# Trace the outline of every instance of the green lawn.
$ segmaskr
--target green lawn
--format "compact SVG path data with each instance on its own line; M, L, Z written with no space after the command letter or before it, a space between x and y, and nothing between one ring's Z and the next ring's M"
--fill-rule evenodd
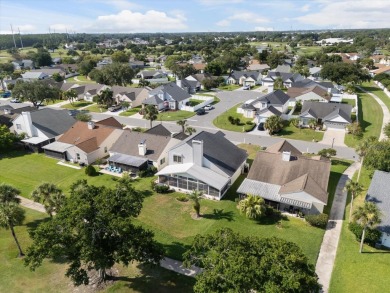
M304 128L300 129L290 124L286 126L281 130L281 131L275 134L275 136L283 137L288 139L292 139L308 141L313 141L313 139L318 142L322 140L324 135L324 131L316 131L312 129L306 128Z
M67 78L67 82L82 84L85 83L96 83L95 81L87 79L85 76L79 75L77 76L72 77L68 79Z
M205 101L196 99L191 99L189 100L190 106L191 106L193 107Z
M27 292L74 292L69 279L65 277L66 266L64 264L48 261L44 261L42 266L38 268L35 272L31 272L28 268L24 266L22 259L17 258L18 252L14 241L9 230L0 228L0 269L1 273L0 292L22 293ZM150 267L134 263L126 267L117 265L120 279L111 286L101 292L191 292L195 279L183 276L160 267ZM15 228L16 234L24 251L31 243L28 233L28 230L32 229L47 218L46 214L40 213L26 208L26 219L24 224Z
M248 122L255 120L252 118L246 118L241 114L237 113L237 108L242 104L238 104L220 115L213 120L213 124L217 127L221 129L232 131L240 132L249 131L253 128L253 125L249 125L245 123ZM241 122L240 125L233 124L232 125L228 119L229 116L232 116L234 118L239 118Z
M61 108L70 109L70 110L77 109L88 106L88 105L92 105L93 104L92 102L84 101L76 101L78 102L73 102L71 105L70 103L68 104L62 105Z
M342 102L344 104L348 104L352 106L353 107L357 106L356 105L355 100L353 99L343 99Z
M134 107L136 108L131 108L127 110L120 113L119 116L124 116L126 117L131 116L139 112L141 108L142 107Z
M333 270L329 293L346 292L365 292L376 293L387 292L390 285L390 279L387 274L390 270L390 252L378 249L365 245L362 253L359 253L359 243L348 229L348 219L343 224L342 230L336 257L335 266ZM363 169L360 181L365 190L354 200L354 206L362 204L368 187L370 183L370 172ZM349 218L349 208L350 196L348 196L344 220ZM356 179L356 173L354 177Z
M92 105L87 107L87 108L84 109L87 110L90 112L102 113L107 111L107 108L103 106L96 104L92 104Z
M234 84L231 84L227 85L219 86L218 89L227 91L231 91L241 88L242 86Z
M390 98L373 82L367 83L369 82L364 82L361 87L365 90L370 92L374 94L380 98L385 104L389 110L390 112Z
M383 115L382 109L379 104L375 101L373 97L366 93L358 92L358 109L359 107L358 119L363 131L363 138L371 136L379 137L382 125ZM350 134L346 134L344 143L350 147L356 147L359 143L361 139L357 138Z
M191 219L192 207L190 202L183 203L176 200L177 192L164 195L157 195L150 191L150 184L151 178L139 179L135 180L133 184L135 188L143 191L146 196L143 209L137 221L141 225L154 231L157 240L163 244L168 256L179 259L196 234L201 233L209 233L223 227L229 227L246 235L257 235L262 237L277 236L295 242L301 247L312 264L316 260L324 231L310 226L300 219L290 217L281 220L281 224L277 225L278 219L266 219L261 222L251 221L237 211L235 201L236 195L235 191L245 177L241 176L229 191L225 199L221 201L202 200L201 212L203 216L201 220L195 220ZM113 186L115 182L110 175L101 175L94 177L87 177L84 173L84 169L77 170L56 164L57 160L46 157L42 154L25 154L21 152L14 152L12 156L4 157L0 160L0 169L8 172L0 172L0 182L6 182L15 186L21 190L23 196L29 197L33 189L43 182L52 182L59 185L68 195L70 184L79 179L87 179L90 184L109 186ZM252 158L259 147L248 147L247 148ZM342 166L334 165L331 171L342 172ZM333 185L335 180L331 179Z
M175 121L180 120L187 119L197 114L194 112L178 110L179 111L172 111L162 112L158 114L158 118L155 120L160 121Z

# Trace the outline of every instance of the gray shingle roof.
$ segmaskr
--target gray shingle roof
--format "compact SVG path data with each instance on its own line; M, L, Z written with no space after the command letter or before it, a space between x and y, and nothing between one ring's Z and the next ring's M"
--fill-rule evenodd
M313 116L318 119L328 120L338 115L342 117L350 123L351 121L350 115L351 117L352 106L347 104L333 103L326 103L310 101L305 101L302 107L301 114L300 116L305 115L303 114L309 113Z
M247 77L251 77L255 80L257 80L260 74L261 77L261 72L259 71L233 71L230 75L230 77L235 78L233 79L237 80L243 76Z
M191 97L191 95L187 92L178 86L174 82L170 82L172 83L165 84L158 87L149 93L151 95L155 95L159 93L161 91L165 92L171 96L172 98L173 99L178 102L182 101Z
M267 102L267 104L274 105L283 105L291 98L281 90L277 90L273 92L259 98L252 102L250 103L252 104L256 103L258 101Z
M154 95L144 100L142 103L148 105L157 105L163 102L164 101L160 99L157 95Z
M172 134L168 129L161 124L157 124L157 125L151 128L146 131L145 132L145 133L157 135L164 136L171 136Z
M48 108L32 112L31 113L31 118L33 125L41 131L50 138L60 135L67 131L76 121L73 117L69 115L67 110L56 110Z
M204 157L215 164L230 176L236 171L247 158L247 153L243 150L239 148L223 136L225 135L220 132L214 134L206 131L202 131L196 135L187 139L186 143L192 146L192 140L198 140L203 141L203 147Z
M370 186L367 192L366 201L374 202L382 213L381 222L379 226L378 225L378 230L386 233L390 233L390 177L390 173L376 170L374 173Z

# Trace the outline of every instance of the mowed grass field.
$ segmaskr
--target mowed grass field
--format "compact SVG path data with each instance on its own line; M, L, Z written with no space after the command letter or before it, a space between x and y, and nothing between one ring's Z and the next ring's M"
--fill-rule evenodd
M390 251L377 249L364 244L363 253L359 253L359 242L348 228L348 221L350 206L350 194L347 200L347 204L344 217L344 221L336 257L335 266L333 270L329 293L357 292L365 292L376 293L389 292L390 283L390 279L388 275L390 271ZM359 183L363 185L364 189L354 201L354 208L363 204L366 193L371 181L371 172L363 168ZM353 177L356 181L357 174Z
M360 91L358 94L358 106L359 110L358 115L358 120L363 131L363 138L357 138L350 134L346 134L344 142L347 146L352 147L356 147L360 143L361 139L371 136L379 137L381 130L383 117L383 113L381 108L379 104L375 100L375 99L368 94Z
M154 231L157 240L165 246L166 255L176 259L181 259L183 253L197 234L211 233L220 228L227 227L246 235L256 235L260 237L267 237L276 236L296 243L301 247L311 263L315 263L324 231L320 229L311 227L302 220L294 217L282 218L266 218L259 222L250 220L238 212L235 201L237 197L236 190L245 177L241 176L230 189L227 196L221 201L201 200L201 220L193 220L191 215L193 211L191 202L180 202L175 198L180 194L175 192L163 195L154 193L150 189L151 178L135 179L133 186L146 196L143 209L136 222L145 227ZM90 177L84 174L84 169L78 170L56 164L57 160L46 157L42 154L26 154L16 151L12 156L4 157L0 160L0 169L7 171L0 173L0 181L10 184L20 189L24 197L30 197L31 192L40 184L44 182L51 182L58 185L68 195L70 185L78 179L86 179L89 184L111 187L115 185L114 177L107 175L102 175ZM335 162L331 171L339 174L331 175L329 186L335 186L342 171L346 168L344 163ZM247 147L253 158L257 148Z

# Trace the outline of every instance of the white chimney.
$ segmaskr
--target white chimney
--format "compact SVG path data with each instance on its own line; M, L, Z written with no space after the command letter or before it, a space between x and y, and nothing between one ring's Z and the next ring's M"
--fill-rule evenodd
M179 79L176 80L176 85L181 88L182 86L182 81Z
M282 154L282 160L285 161L290 161L291 156L291 152L284 151Z
M272 84L273 85L268 85L268 93L272 93L274 90L274 85Z
M24 126L25 124L25 129L28 137L33 137L33 129L31 116L30 112L22 112L23 122Z
M88 124L88 129L94 129L95 127L95 123L92 121L90 121L86 124Z
M138 145L139 155L141 156L145 156L147 152L146 140L141 141Z
M8 115L12 114L12 110L10 109L4 109L4 114L8 114Z
M202 166L203 164L203 141L196 140L192 140L193 156L193 163L197 165Z

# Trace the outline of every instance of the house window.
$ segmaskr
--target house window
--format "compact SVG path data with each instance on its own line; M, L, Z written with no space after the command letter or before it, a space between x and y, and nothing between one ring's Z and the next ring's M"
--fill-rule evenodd
M16 128L19 130L21 130L22 129L21 124L16 124Z
M160 161L160 165L164 164L165 162L165 158L162 158Z
M174 155L173 157L173 161L177 163L182 163L182 157L178 155Z
M79 160L80 160L80 154L78 153L76 153L76 159Z

